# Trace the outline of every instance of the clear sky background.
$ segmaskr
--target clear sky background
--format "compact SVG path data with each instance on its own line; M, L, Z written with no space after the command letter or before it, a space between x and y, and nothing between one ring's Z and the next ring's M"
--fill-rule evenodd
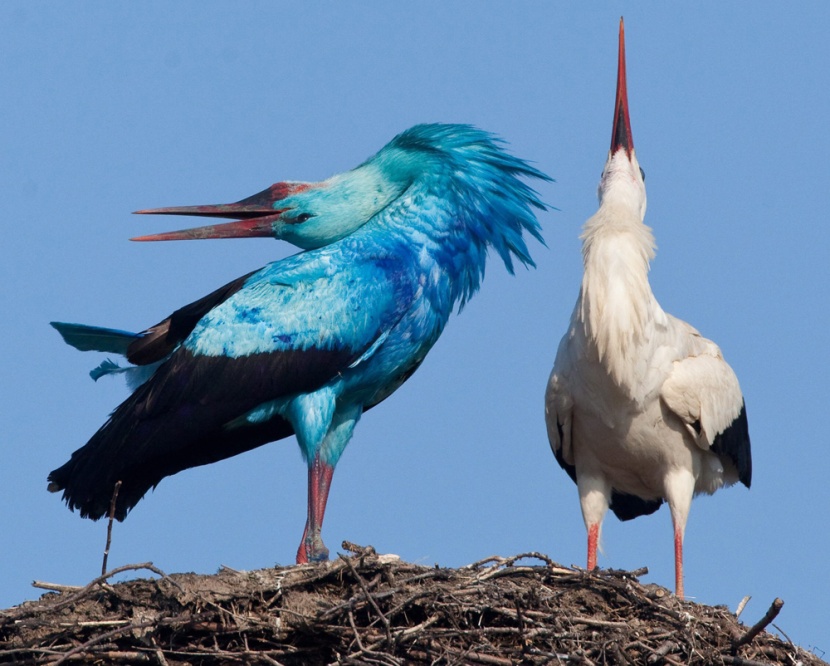
M830 221L827 214L830 88L830 3L501 3L472 1L416 3L6 2L0 4L0 179L4 195L0 267L0 425L3 451L0 466L0 608L39 596L32 579L80 585L99 575L107 525L82 519L46 490L46 476L90 437L128 392L117 378L93 383L87 374L104 356L68 348L47 322L61 320L140 330L235 277L294 252L290 246L266 239L156 244L131 244L130 236L180 228L187 219L135 217L130 211L150 207L235 201L283 179L318 180L355 166L413 123L469 122L503 136L514 151L557 179L539 188L544 200L559 209L539 216L548 247L530 246L539 268L509 276L497 258L490 262L481 292L449 325L419 371L396 394L364 417L335 474L323 537L334 554L343 538L426 565L460 566L487 556L539 550L564 564L585 565L586 538L575 486L553 460L544 430L543 393L559 339L566 328L581 280L580 227L596 209L596 188L611 138L619 15L625 14L632 123L638 157L647 174L648 214L659 245L650 280L661 305L717 342L740 379L746 400L754 455L753 488L734 487L694 501L686 536L686 591L692 600L735 607L744 595L753 595L743 620L756 622L777 595L787 602L776 624L800 645L830 654L828 363ZM167 572L214 572L221 564L242 570L292 563L305 519L306 472L293 439L167 479L115 528L110 566L149 561ZM605 521L603 567L650 569L646 581L673 587L672 529L668 509L632 522Z

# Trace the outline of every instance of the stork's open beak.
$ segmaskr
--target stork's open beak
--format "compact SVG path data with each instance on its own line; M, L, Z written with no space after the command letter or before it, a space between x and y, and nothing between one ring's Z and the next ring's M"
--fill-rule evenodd
M293 192L298 190L304 184L279 182L256 194L235 203L226 204L173 207L139 210L136 214L158 214L229 218L237 218L237 221L131 238L134 241L155 241L263 237L274 237L273 223L277 221L288 208L280 208L278 202Z
M634 149L633 139L630 122L627 94L625 53L624 26L623 21L621 17L619 33L618 71L616 97L611 147L612 154L621 149L625 149L629 157Z
M239 238L266 237L274 237L273 223L279 218L283 211L258 218L242 220L214 225L202 226L175 231L130 238L133 241L160 241L210 239ZM219 215L214 212L207 215ZM170 213L174 214L189 214L187 213ZM136 211L143 213L151 211Z

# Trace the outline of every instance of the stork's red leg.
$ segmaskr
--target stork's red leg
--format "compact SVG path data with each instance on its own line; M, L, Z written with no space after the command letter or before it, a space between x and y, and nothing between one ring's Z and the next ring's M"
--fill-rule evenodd
M682 530L675 529L674 538L675 572L675 576L676 596L680 599L684 599L683 576L683 534Z
M588 548L587 567L588 571L591 571L597 567L597 554L599 530L599 524L595 523L590 526L588 530Z
M328 560L329 552L321 539L321 531L334 467L322 462L317 455L308 470L308 509L307 520L302 539L297 553L296 560L299 565L310 562L319 562Z

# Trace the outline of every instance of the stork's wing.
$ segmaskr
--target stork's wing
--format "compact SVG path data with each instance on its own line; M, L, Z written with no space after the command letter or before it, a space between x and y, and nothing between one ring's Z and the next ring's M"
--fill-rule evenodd
M577 481L572 448L572 421L573 399L567 385L568 363L567 336L562 340L552 372L549 379L545 397L545 414L549 443L556 460L575 483Z
M200 299L177 310L164 320L144 331L129 346L126 351L128 361L137 365L147 365L164 359L182 342L188 337L198 323L206 314L240 290L256 271L234 280Z
M131 391L141 385L154 374L159 364L169 356L190 334L200 319L243 287L254 272L234 280L204 297L177 310L164 320L140 333L87 325L51 321L52 326L59 332L66 343L81 351L94 351L114 353L125 357L135 365L123 367L107 358L89 374L96 381L106 375L123 374Z
M66 501L84 515L97 519L106 513L115 482L122 481L115 515L120 519L162 478L190 467L211 463L293 433L291 426L280 417L238 428L240 418L262 404L322 387L367 353L396 317L395 302L389 282L367 269L358 280L352 272L328 275L317 266L299 266L305 270L297 271L298 262L277 262L247 279L244 286L215 306L192 327L192 332L151 377L114 411L108 422L63 466L50 474L50 490L63 490Z
M698 354L674 362L669 375L661 389L661 398L666 406L680 418L699 447L705 450L711 450L734 466L740 481L749 487L751 482L751 452L745 406L741 390L735 373L723 358L718 347L706 339L701 341L707 344Z

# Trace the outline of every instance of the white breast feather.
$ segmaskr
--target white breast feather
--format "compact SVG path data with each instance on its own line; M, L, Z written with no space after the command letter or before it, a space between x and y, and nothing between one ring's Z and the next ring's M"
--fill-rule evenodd
M586 339L596 347L598 358L616 384L627 392L630 398L641 401L648 389L644 384L652 368L651 362L666 331L668 319L654 297L648 282L648 268L655 249L651 229L629 215L625 215L613 207L604 207L586 223L583 235L584 276L577 315L584 327Z

